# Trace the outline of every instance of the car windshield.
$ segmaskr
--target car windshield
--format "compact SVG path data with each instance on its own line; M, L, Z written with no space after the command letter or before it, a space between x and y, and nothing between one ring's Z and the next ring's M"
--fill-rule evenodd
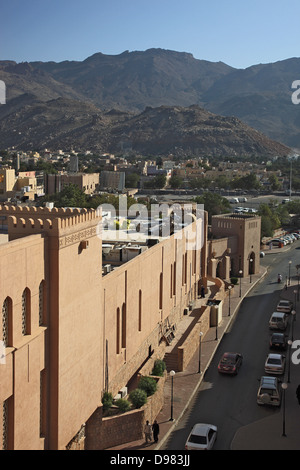
M235 357L231 356L226 356L224 357L223 357L221 361L223 363L221 364L231 365L235 364L236 360L235 361Z
M206 436L197 435L195 434L191 434L190 439L189 437L189 442L199 444L206 444Z
M263 388L261 388L260 393L262 395L266 394L268 395L272 395L270 396L276 395L276 391L271 389Z
M277 358L279 359L275 358L269 358L268 360L268 364L273 365L281 365L281 359Z

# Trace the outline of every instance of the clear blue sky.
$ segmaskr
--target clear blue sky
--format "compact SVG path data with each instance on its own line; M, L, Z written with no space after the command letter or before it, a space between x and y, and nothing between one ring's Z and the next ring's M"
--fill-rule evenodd
M31 61L44 61L83 60L97 52L116 55L126 50L133 51L143 51L150 48L160 48L192 53L195 58L213 61L222 61L234 67L245 68L254 64L273 62L293 57L299 57L300 1L294 0L111 0L0 0L0 60Z

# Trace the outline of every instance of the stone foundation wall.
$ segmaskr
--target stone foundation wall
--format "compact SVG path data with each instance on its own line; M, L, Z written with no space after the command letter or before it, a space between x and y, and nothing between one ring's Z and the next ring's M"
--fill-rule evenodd
M86 424L85 450L102 450L133 441L143 439L143 428L147 419L151 424L159 413L164 403L164 390L165 376L163 377L153 377L158 380L156 393L152 396L148 398L147 402L142 408L135 410L116 416L103 418L102 413L102 408L99 408L91 417Z

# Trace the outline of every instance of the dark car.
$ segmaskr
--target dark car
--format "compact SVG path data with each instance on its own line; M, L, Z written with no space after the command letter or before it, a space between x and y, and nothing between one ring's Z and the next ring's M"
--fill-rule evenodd
M236 374L238 373L239 369L242 364L243 358L241 354L239 353L235 353L227 352L225 353L224 353L218 365L218 370L220 373L237 375Z
M283 333L279 333L275 332L271 335L270 340L269 344L270 348L271 349L275 349L286 350L287 346L287 338L285 334Z

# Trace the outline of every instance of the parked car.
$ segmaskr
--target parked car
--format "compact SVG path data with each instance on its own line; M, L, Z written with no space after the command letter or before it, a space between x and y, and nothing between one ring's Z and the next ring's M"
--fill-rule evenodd
M279 407L281 403L281 388L277 377L263 376L260 380L259 388L257 394L257 404L262 405L267 405Z
M284 246L288 243L285 240L281 239L273 239L269 241L268 240L267 245L273 244L271 245L275 246L279 246L284 245Z
M288 300L280 300L278 304L277 303L276 311L280 312L291 313L291 312L293 308L293 302L292 302Z
M269 353L265 362L265 372L268 374L276 375L280 375L284 374L285 369L286 359L284 355L280 354L275 354L271 353L270 355Z
M287 346L287 338L285 334L283 333L277 332L273 332L270 338L269 345L270 349L286 350Z
M238 372L242 364L243 358L241 354L239 353L235 353L227 352L222 355L222 356L219 362L218 367L218 371L221 373L236 375L237 375Z
M217 427L211 424L198 423L194 425L190 434L189 435L185 445L185 450L211 450L214 444L217 437Z
M284 312L273 312L269 321L269 328L272 329L276 329L283 330L283 332L286 328L288 323L288 317L286 313Z
M250 213L257 213L258 211L258 210L253 208L249 208L248 211Z

